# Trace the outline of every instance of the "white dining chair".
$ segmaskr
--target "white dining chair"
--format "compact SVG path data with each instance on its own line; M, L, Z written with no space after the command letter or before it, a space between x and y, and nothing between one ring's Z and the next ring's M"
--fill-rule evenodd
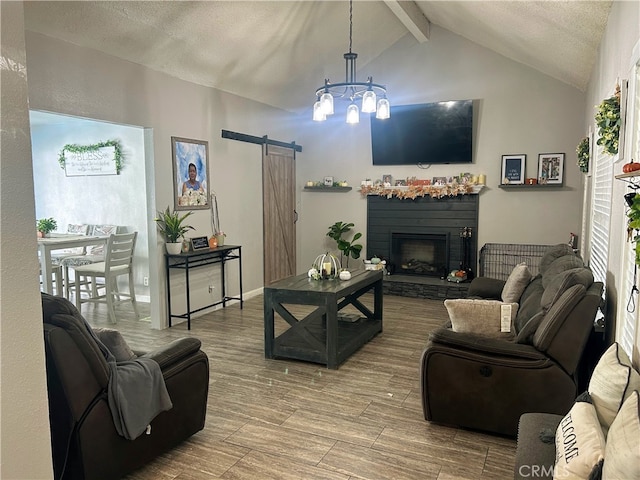
M104 261L85 265L73 266L75 279L75 299L76 307L81 310L81 303L92 302L106 303L108 310L108 315L111 322L116 324L115 306L127 302L131 302L137 320L139 316L135 294L133 274L133 257L137 236L137 232L121 234L111 234L106 244ZM118 278L124 275L128 276L128 293L121 292L118 287ZM88 298L82 298L82 284L85 280L91 282L91 289ZM103 279L104 283L97 283L98 279ZM104 294L99 293L104 288Z

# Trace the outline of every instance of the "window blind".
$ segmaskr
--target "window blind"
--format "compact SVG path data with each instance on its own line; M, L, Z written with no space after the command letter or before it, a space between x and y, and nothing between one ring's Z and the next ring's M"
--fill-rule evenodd
M593 186L591 204L592 215L590 236L591 242L589 265L594 275L595 281L599 281L606 285L606 278L608 259L612 193L614 159L610 156L605 154L602 147L595 145L595 166L592 178Z

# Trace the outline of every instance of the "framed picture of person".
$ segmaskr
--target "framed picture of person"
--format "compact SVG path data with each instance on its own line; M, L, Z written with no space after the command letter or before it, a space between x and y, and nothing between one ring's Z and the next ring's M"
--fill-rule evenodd
M208 164L208 142L171 136L172 147L174 196L175 210L187 210L206 209L210 208Z
M563 170L565 153L539 153L538 170L538 184L563 185Z

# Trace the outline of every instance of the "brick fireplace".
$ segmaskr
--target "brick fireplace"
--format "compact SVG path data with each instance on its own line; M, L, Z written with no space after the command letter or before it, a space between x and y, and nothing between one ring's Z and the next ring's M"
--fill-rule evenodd
M457 284L443 280L449 272L458 269L463 261L464 242L468 242L469 266L473 272L477 273L478 194L438 198L422 197L410 199L389 198L371 195L367 197L367 259L375 255L387 260L392 274L385 279L385 289L394 294L432 298L455 298L465 296L468 284ZM465 230L471 234L464 241Z

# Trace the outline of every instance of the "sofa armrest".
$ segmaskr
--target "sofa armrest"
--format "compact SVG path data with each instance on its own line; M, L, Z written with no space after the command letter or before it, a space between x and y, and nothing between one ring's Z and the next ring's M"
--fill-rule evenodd
M529 480L533 478L545 480L552 480L555 460L555 432L563 416L559 415L543 413L525 413L520 418L518 428L514 476L514 480Z
M502 280L486 277L475 277L469 285L468 293L468 297L477 297L485 299L495 299L500 300L501 298L502 291L506 282Z
M201 342L199 339L191 337L187 337L183 338L177 339L155 350L148 352L141 356L146 358L150 358L156 361L160 366L163 371L168 367L180 361L185 358L198 352L201 346Z
M486 354L515 357L533 360L546 360L547 357L530 345L516 343L506 340L468 333L456 332L445 328L441 328L436 330L429 335L429 341L433 344L440 344L457 349L470 350Z

